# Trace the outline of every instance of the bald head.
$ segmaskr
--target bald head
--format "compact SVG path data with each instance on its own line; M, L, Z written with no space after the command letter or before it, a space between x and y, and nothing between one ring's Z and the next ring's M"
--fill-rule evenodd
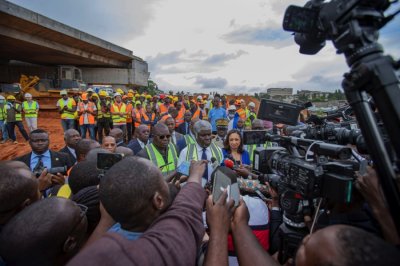
M117 143L118 143L123 140L123 131L119 128L115 128L110 131L109 136L110 136L114 137Z
M78 131L74 129L69 129L64 132L64 140L66 145L71 148L75 149L75 148L77 144L81 138L81 137Z
M263 121L259 119L254 119L252 123L252 129L255 130L260 130L264 129Z

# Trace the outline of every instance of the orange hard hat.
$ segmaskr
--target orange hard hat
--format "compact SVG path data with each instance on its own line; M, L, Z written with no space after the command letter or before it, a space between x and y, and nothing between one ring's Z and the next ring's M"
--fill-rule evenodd
M88 96L87 93L83 93L81 96L82 100L88 100Z

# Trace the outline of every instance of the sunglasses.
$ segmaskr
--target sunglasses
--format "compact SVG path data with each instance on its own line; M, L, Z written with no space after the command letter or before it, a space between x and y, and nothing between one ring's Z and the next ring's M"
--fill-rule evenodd
M163 139L167 138L167 139L171 138L171 135L154 135L160 138L159 139L163 140Z

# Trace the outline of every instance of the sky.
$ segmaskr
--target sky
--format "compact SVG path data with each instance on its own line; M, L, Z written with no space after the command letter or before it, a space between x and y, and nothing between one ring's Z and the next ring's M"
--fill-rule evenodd
M302 6L307 2L302 0L115 0L10 0L14 3L75 28L133 51L134 55L144 59L148 64L151 79L163 90L203 92L216 91L227 93L245 93L266 92L267 88L276 87L290 87L296 90L313 90L332 91L340 88L343 74L349 70L343 55L337 55L334 46L328 41L325 47L315 55L304 55L299 53L299 46L295 43L291 34L282 29L283 15L288 5ZM388 53L398 60L400 56L400 14L380 32L380 42ZM399 10L400 3L393 6Z

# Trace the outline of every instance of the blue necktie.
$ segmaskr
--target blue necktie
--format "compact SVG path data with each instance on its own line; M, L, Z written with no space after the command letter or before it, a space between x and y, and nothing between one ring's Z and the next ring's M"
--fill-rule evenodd
M207 163L203 176L204 179L208 180L208 165ZM207 160L206 148L203 148L202 155L201 159L203 160Z

